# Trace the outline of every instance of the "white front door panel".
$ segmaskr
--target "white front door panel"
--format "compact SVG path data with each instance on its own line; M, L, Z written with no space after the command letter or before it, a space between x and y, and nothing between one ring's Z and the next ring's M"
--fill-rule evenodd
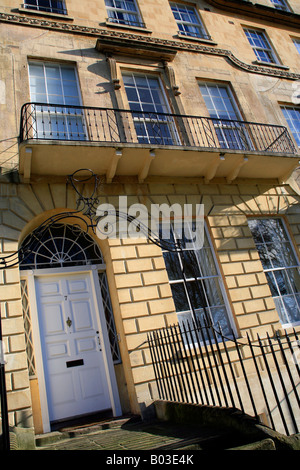
M91 280L89 273L42 277L37 277L36 282L37 303L39 315L40 332L42 347L45 378L50 421L62 419L111 408L111 404L107 379L105 370L103 354L101 348L95 301L93 296Z

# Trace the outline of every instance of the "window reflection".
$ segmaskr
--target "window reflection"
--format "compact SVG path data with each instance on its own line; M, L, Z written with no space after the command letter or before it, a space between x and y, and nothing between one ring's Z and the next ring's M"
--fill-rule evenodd
M223 284L215 262L210 242L207 234L205 231L203 247L199 249L184 248L187 246L181 238L181 233L179 229L171 228L171 238L161 225L160 230L160 238L167 236L173 240L173 245L180 241L177 251L163 251L165 263L168 274L176 311L178 316L179 322L187 320L196 320L205 321L209 324L220 325L224 334L231 337L231 326L225 299Z
M300 271L299 264L282 220L278 218L274 219L252 219L248 221L250 229L254 238L274 301L282 324L288 324L300 321Z

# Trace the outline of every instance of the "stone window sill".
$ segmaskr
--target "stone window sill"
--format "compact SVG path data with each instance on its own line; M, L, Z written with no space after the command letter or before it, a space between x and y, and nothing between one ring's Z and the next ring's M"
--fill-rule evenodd
M266 66L274 68L276 68L284 70L289 70L289 68L290 67L286 66L280 64L276 64L257 60L252 63L256 65Z
M114 27L122 29L126 29L134 31L142 32L150 34L153 32L145 28L141 27L128 25L116 23L108 21L106 21L105 24L106 26L114 28Z
M67 15L49 12L46 12L28 8L23 6L21 6L18 10L20 13L25 14L35 15L45 17L51 19L60 19L68 21L74 21L74 18L71 17Z
M216 45L218 44L211 39L209 39L203 38L190 36L182 34L181 35L178 31L177 35L177 38L185 40L191 41L208 44L211 45Z

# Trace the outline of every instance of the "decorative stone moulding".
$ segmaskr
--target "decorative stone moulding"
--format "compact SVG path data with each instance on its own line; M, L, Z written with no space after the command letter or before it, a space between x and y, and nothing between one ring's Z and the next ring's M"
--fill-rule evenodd
M124 33L114 32L108 36L102 34L102 31L99 38L96 43L96 48L99 52L119 54L129 56L142 56L148 58L155 58L160 60L171 61L173 60L178 50L175 44L166 44L162 41L158 42L147 41L148 38L138 36L134 34L126 34L124 38Z
M0 13L0 22L4 22L55 30L56 31L87 35L98 38L96 44L96 49L100 52L107 53L111 52L115 53L119 51L122 54L144 54L147 52L148 57L155 57L160 59L169 61L173 60L178 51L183 51L220 56L228 60L235 66L250 73L253 73L292 80L300 80L300 74L290 72L281 68L273 68L259 65L247 64L237 58L230 50L222 49L212 46L163 39L151 37L130 33L107 30L54 21L44 20L39 18L25 17L20 15Z
M112 57L110 53L106 53L106 59L110 69L112 83L113 83L115 90L117 90L121 88L120 80L117 75L116 61L114 57Z

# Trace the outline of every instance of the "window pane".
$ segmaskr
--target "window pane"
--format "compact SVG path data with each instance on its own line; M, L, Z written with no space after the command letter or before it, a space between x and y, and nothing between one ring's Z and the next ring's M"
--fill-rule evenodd
M44 77L44 70L42 65L36 64L29 64L30 76L43 77Z
M60 80L60 68L57 66L52 66L46 65L45 67L46 77L49 78L54 78Z
M294 266L298 264L294 251L288 239L282 223L280 219L271 219L269 220L263 219L261 220L249 220L249 225L253 235L254 235L256 244L265 268L267 269L273 267Z
M136 89L128 86L126 90L127 94L127 97L129 102L134 101L138 101L138 94Z
M134 80L133 75L126 74L126 76L124 73L123 78L124 85L134 85Z
M281 107L282 111L289 127L295 139L298 146L300 147L300 108L286 107Z
M239 116L237 114L236 106L229 94L227 87L215 85L200 85L200 89L207 107L210 112L210 116L216 118L233 119L237 120Z
M204 309L209 307L209 304L207 298L207 292L206 292L204 287L205 287L202 280L198 280L193 282L191 281L187 283L187 288L190 301L194 309L200 308L200 307L204 308Z
M54 80L48 79L47 82L47 90L49 95L54 95L52 94L58 95L62 95L62 84L60 80Z
M45 94L40 94L32 92L31 95L31 101L34 102L41 103L45 103L47 100L47 95Z
M293 41L298 52L300 55L300 40L293 40Z
M163 250L163 254L174 299L175 306L179 321L194 315L198 318L206 319L215 324L219 321L228 334L230 322L223 292L222 279L217 270L209 240L206 233L205 235L203 249L197 250L183 250L179 252L171 253L167 250ZM175 233L173 229L174 243L180 235L178 228ZM164 233L161 230L160 237Z
M300 268L293 268L288 271L289 273L289 280L291 284L294 293L295 292L300 292Z
M137 114L134 118L135 128L139 143L149 143L167 145L174 145L176 133L173 118L168 119L168 123L164 123L167 119L159 114L162 113L168 113L169 109L163 94L158 78L151 76L136 74L124 74L124 83L129 106L132 111L142 110L145 114ZM141 135L146 137L141 139Z
M182 279L182 271L181 267L177 253L168 252L164 252L163 255L166 267L169 277L170 280L177 280Z
M35 77L31 77L30 80L30 88L32 93L37 94L46 93L46 86L44 78Z
M37 10L42 11L56 13L63 14L67 14L65 7L64 1L50 0L25 0L24 5Z
M221 330L224 336L230 337L232 334L232 329L230 324L228 320L228 316L226 314L226 308L223 306L220 306L216 307L212 307L210 310L212 319L214 324L217 325L217 330L219 330L219 325L221 328Z
M256 55L257 59L260 61L271 63L276 63L277 61L274 52L273 52L264 32L253 30L245 29L245 34L248 40L250 45L252 46L253 50Z
M242 123L236 121L242 121L240 113L229 88L221 85L205 84L200 84L200 89L208 111L210 116L212 119L212 139L218 140L220 148L227 148L243 150L252 149L253 146L248 131ZM232 123L227 121L233 121Z
M300 286L299 263L281 219L250 219L248 223L258 250L260 257L275 304L282 324L292 323L300 321L300 306L298 301L300 293Z
M124 24L141 27L146 26L142 22L140 15L134 0L121 1L111 0L105 0L105 4L107 9L108 16L112 21L120 24Z
M219 283L219 279L217 278L212 278L208 279L204 279L203 283L204 283L205 292L206 292L209 299L211 299L210 304L211 306L222 305L223 305L223 298Z
M182 255L183 261L182 261L186 277L189 279L190 278L197 278L201 275L195 252L191 250L187 250L182 253Z
M78 96L78 92L77 83L68 81L70 82L63 81L62 86L63 84L63 87L64 95L71 96Z
M290 11L290 10L285 1L286 0L271 0L271 2L274 6L277 9L285 11Z
M68 67L61 67L61 73L63 80L71 80L76 81L76 77L75 70L72 66L72 68Z
M188 36L203 38L209 38L203 25L195 10L191 7L186 6L181 4L171 3L170 6L178 26L180 32L185 34Z
M180 312L190 310L190 308L187 297L184 287L183 283L177 283L175 284L171 284L171 288L176 311Z
M195 252L199 268L203 277L217 275L217 272L216 267L211 248L207 246L207 248L203 247L202 249Z
M141 88L140 88L139 92L140 98L141 101L145 103L152 103L153 99L151 94L149 90Z
M40 64L30 63L29 66L31 100L46 104L36 108L37 115L36 134L39 138L82 140L84 133L84 117L79 109L73 108L53 106L47 106L47 104L79 106L81 103L76 78L75 68L57 64ZM71 118L71 114L77 116Z

